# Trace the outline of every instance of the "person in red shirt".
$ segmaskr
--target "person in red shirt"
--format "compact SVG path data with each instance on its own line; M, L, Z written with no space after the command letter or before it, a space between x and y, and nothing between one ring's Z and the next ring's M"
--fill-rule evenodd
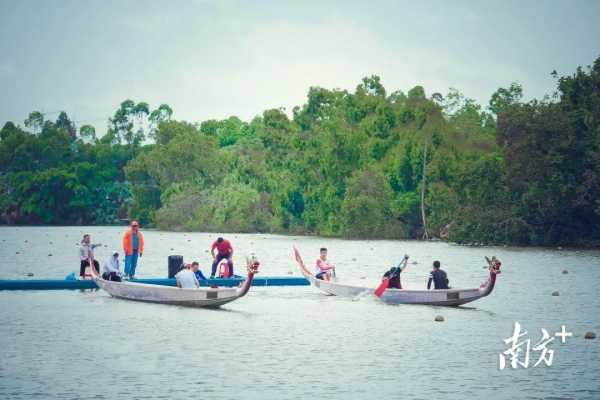
M226 259L228 264L229 270L229 276L233 276L233 263L232 259L233 255L233 249L230 242L221 237L220 237L211 245L211 254L213 258L212 270L210 278L214 278L218 265L221 260ZM215 256L215 249L217 249L217 253Z

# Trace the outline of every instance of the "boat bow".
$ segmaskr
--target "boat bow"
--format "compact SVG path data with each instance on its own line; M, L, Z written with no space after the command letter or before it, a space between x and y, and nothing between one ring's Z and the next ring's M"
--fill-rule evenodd
M251 257L246 259L247 267L247 277L238 290L237 298L242 297L246 295L250 288L254 277L258 272L258 270L260 265L259 261L255 257Z

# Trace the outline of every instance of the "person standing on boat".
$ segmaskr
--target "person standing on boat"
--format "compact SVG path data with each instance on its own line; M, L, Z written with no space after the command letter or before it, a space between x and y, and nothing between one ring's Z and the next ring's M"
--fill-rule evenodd
M330 281L331 277L331 272L336 268L327 262L327 255L328 251L327 248L320 248L320 255L316 262L316 266L317 270L315 277L318 279Z
M433 280L435 290L436 289L448 289L449 280L448 280L446 272L440 269L440 262L436 260L433 263L433 269L430 274L427 285L427 289L429 290L431 286Z
M219 237L211 246L211 253L213 261L210 279L215 278L216 271L220 261L226 258L229 269L229 277L233 276L233 263L232 259L234 251L229 241L221 237ZM217 250L217 254L215 254L215 249Z
M125 255L125 274L127 277L134 278L138 259L138 255L142 258L144 247L144 241L142 233L139 230L139 226L138 222L134 220L131 225L131 229L126 231L123 237L123 247Z
M119 253L115 250L112 255L106 260L103 266L103 273L102 275L103 279L113 281L121 282L120 272L119 267Z
M199 265L197 262L193 262L189 268L187 267L178 272L175 276L177 287L187 289L192 289L197 288L200 286L197 278L196 277L195 272L198 271Z
M85 234L81 242L80 253L80 277L84 278L86 267L90 266L90 260L92 260L94 267L99 275L100 270L98 261L94 259L94 255L93 252L94 248L101 246L101 244L91 244L91 237L89 234Z

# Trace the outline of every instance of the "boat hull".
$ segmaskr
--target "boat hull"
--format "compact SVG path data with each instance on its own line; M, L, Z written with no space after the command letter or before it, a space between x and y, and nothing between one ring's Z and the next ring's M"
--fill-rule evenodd
M217 289L209 288L185 289L180 288L147 284L128 282L117 282L98 279L96 282L98 286L115 298L144 302L192 307L218 307L235 300L240 297L236 288L221 288Z

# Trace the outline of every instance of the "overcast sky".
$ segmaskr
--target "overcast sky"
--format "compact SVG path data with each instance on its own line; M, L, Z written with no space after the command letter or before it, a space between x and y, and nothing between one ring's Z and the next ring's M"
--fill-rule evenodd
M406 91L418 84L424 86L428 95L434 92L446 93L451 86L486 105L495 89L516 80L523 84L526 98L539 97L553 92L555 84L549 73L555 69L561 74L572 74L578 65L590 65L600 52L600 1L376 1L200 1L36 1L0 0L0 127L8 120L21 124L31 110L52 113L64 109L79 125L90 123L103 133L108 118L125 98L148 102L152 108L164 102L172 106L175 118L194 122L236 115L247 121L267 108L284 107L288 110L304 103L309 86L354 90L363 76L378 74L389 93L399 89Z

